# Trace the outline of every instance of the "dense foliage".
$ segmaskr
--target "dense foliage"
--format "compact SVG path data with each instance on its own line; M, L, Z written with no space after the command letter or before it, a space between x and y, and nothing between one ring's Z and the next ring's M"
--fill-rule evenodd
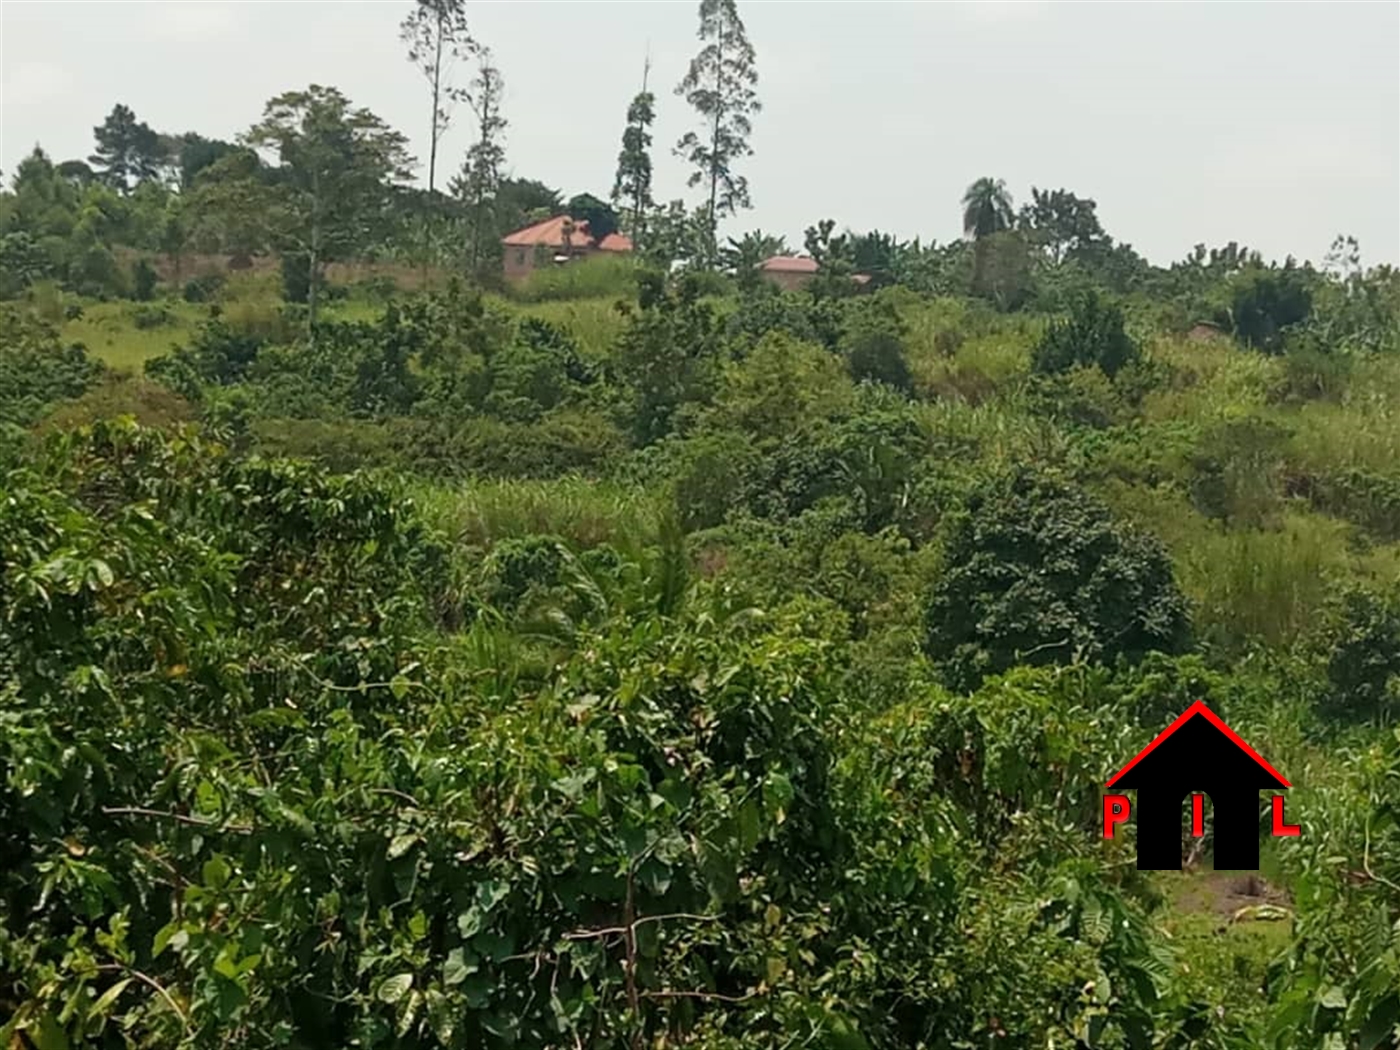
M432 95L429 191L407 188L404 137L329 86L280 94L239 143L155 132L122 104L96 130L92 163L29 156L0 195L0 855L0 1045L9 1050L244 1047L945 1050L1013 1046L1172 1050L1394 1050L1400 1039L1400 276L1341 238L1321 264L1269 263L1234 242L1159 268L1107 233L1090 198L1036 187L1019 210L1001 179L978 178L960 204L966 240L945 246L816 220L804 238L817 276L781 289L756 268L787 243L760 230L718 241L716 221L745 207L757 59L733 0L702 3L699 52L681 86L697 124L683 142L704 204L658 203L649 151L658 100L644 85L629 109L612 202L508 176L504 78L457 0L418 0L400 32ZM1101 837L1101 785L1172 718L1200 698L1292 780L1286 807L1302 836L1275 840L1261 799L1262 871L1211 871L1212 831L1182 838L1183 873L1137 872L1132 824ZM558 213L633 237L640 251L546 267L509 287L500 272L500 234ZM459 100L476 124L461 174L441 193L436 148Z

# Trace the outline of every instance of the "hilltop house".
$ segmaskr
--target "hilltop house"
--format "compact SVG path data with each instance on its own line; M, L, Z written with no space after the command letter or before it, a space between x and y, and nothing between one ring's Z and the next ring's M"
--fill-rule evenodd
M773 256L758 265L761 276L785 291L792 291L802 288L819 272L820 266L817 261L807 256ZM869 274L852 274L851 279L856 285L865 286L872 280Z
M819 265L814 259L804 256L772 256L760 264L758 268L763 277L785 291L790 291L799 289L808 283L818 271Z
M599 239L592 237L587 220L576 220L567 215L558 215L512 232L501 239L504 249L504 276L509 279L524 279L539 265L558 265L601 252L632 252L633 245L629 237L614 231Z

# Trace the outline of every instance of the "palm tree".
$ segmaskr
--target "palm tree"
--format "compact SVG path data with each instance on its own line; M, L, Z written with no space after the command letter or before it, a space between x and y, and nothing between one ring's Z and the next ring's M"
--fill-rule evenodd
M726 267L734 270L736 274L741 274L758 266L772 256L786 254L788 250L783 236L766 234L761 230L755 230L744 234L741 239L728 238L726 247L721 250L721 261Z
M965 235L974 239L973 291L981 289L985 260L986 237L1010 228L1013 220L1012 200L1003 180L983 176L969 186L963 198L963 222Z

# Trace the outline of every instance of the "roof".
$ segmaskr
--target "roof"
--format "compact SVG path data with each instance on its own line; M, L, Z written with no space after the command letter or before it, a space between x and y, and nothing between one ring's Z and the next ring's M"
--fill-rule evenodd
M813 258L802 256L773 256L761 263L759 267L762 271L773 273L781 272L809 274L816 273L820 267Z
M570 216L561 214L515 231L502 238L502 244L508 247L543 247L561 249L565 246L565 224L570 221ZM631 240L624 235L614 232L607 235L599 242L594 242L587 220L573 220L573 228L568 241L571 247L577 249L595 248L605 251L629 252L634 249Z
M1291 787L1290 783L1231 729L1201 701L1197 701L1156 737L1108 781L1107 786L1111 787L1123 780L1126 774L1138 767L1140 776L1118 785L1122 787L1137 787L1137 781L1146 775L1140 764L1171 738L1177 737L1178 747L1199 748L1211 742L1211 738L1227 741L1234 749L1233 754L1245 756L1253 762L1260 779L1268 779L1262 786ZM1228 747L1210 756L1213 762L1230 759L1231 753ZM1165 752L1159 752L1159 763L1147 763L1148 767L1160 763Z
M626 235L616 232L611 232L595 245L600 251L628 252L633 251L633 242Z

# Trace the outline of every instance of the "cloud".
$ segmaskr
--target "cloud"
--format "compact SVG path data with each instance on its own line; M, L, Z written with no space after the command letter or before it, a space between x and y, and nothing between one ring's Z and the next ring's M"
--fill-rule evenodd
M148 5L143 22L144 36L151 40L191 43L207 42L228 36L235 28L237 19L232 5L204 0L204 2L162 2Z
M61 67L53 63L39 60L4 63L3 98L6 107L34 106L44 104L67 93L71 83L71 76Z
M1029 20L1039 17L1049 6L1049 0L955 0L952 6L965 16L975 21L991 23L1004 23Z

